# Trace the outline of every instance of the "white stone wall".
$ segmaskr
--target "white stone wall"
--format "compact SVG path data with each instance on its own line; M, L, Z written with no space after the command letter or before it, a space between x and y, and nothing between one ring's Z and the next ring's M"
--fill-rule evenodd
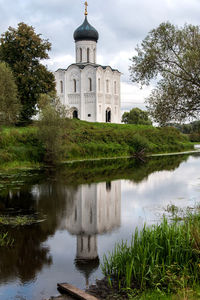
M114 71L108 66L105 70L101 67L95 67L91 65L86 65L84 69L80 69L75 63L66 70L59 70L55 73L57 94L60 98L62 103L69 107L77 110L79 119L94 122L106 122L106 111L108 108L111 112L111 123L121 123L121 110L120 83L120 74L118 71ZM76 81L76 90L74 90L74 81ZM61 81L63 86L61 89Z
M96 63L96 47L97 43L94 41L79 41L75 43L76 63ZM89 58L88 55L88 50L86 49L89 49ZM82 54L81 56L81 52L82 50ZM82 55L82 59L81 57Z
M120 79L120 75L121 75L118 71L114 71L109 67L107 67L105 71L102 67L98 67L96 76L97 88L97 121L100 122L106 122L106 111L108 108L111 112L111 123L121 123L121 115L120 111L121 111Z
M82 105L84 113L83 114L83 120L94 122L96 121L96 68L93 67L89 65L82 70L82 94L83 92L82 101Z

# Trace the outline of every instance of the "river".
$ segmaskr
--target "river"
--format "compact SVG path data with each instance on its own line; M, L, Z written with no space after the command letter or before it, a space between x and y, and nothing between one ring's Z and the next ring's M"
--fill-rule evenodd
M131 159L107 160L86 162L62 165L56 169L47 169L31 171L0 173L0 215L33 215L45 221L34 225L13 227L7 226L2 228L14 238L14 246L10 249L0 248L0 300L39 300L58 295L57 288L57 282L68 282L80 288L84 288L88 285L95 282L96 278L102 278L100 265L104 254L112 250L116 242L120 242L122 239L130 241L136 227L141 228L145 222L148 225L159 222L163 214L167 214L166 210L167 206L173 204L181 208L193 207L200 201L200 154L148 158L144 163Z

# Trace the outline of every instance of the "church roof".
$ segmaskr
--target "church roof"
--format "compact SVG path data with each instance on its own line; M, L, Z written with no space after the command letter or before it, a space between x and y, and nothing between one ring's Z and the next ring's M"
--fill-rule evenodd
M99 38L99 35L96 29L91 25L89 23L87 19L87 16L85 16L85 19L82 25L77 28L74 33L74 39L77 43L77 41L86 40L90 40L97 42Z
M76 66L80 69L84 69L87 66L91 66L95 68L96 68L100 67L104 69L104 70L109 67L113 72L115 71L120 73L119 70L115 69L111 68L113 67L107 66L103 66L98 64L90 63L76 63L69 65L67 69L63 69L59 68L56 72L60 70L61 71L66 71L72 66Z

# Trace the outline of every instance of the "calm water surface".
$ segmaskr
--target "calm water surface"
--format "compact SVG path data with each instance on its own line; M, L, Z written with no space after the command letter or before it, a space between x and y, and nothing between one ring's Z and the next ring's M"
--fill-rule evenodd
M29 172L21 172L17 174L0 174L0 214L34 214L40 219L45 219L43 223L17 228L4 228L15 240L14 249L0 249L0 299L4 300L19 299L36 300L44 299L58 294L56 287L58 282L68 282L82 288L94 282L96 278L102 278L100 266L103 254L113 249L115 243L123 240L130 240L136 227L142 228L144 222L151 224L159 221L168 204L174 204L180 207L194 206L200 199L200 156L198 154L189 156L179 156L152 158L144 163L140 163L133 160L113 160L79 163L64 166L56 170L48 170Z

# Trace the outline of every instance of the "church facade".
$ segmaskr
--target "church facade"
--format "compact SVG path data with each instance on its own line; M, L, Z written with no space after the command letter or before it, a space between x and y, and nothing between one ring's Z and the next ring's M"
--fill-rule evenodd
M97 30L89 24L87 17L87 3L86 1L85 18L83 24L76 29L74 33L76 63L72 64L66 69L58 69L55 74L57 94L63 104L69 107L73 118L78 118L82 120L94 122L102 122L121 123L121 108L120 85L120 78L121 74L118 70L113 69L109 66L103 66L96 63L97 51L97 44L99 37Z

